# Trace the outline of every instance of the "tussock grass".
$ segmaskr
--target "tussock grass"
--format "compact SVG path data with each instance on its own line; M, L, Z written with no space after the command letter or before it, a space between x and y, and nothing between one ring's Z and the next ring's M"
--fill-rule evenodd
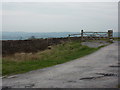
M37 69L43 68L59 64L67 62L71 60L72 60L82 57L91 53L94 52L100 48L90 48L86 46L82 46L79 41L70 41L72 42L67 42L57 45L51 47L53 48L45 50L41 52L35 53L17 53L11 56L7 56L2 58L2 75L8 75L22 73Z

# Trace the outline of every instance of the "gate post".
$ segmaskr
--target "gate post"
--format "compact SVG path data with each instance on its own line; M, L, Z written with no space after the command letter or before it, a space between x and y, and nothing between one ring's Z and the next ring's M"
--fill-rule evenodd
M70 39L70 33L68 36L68 41L72 41Z
M83 30L81 30L81 41L83 41Z
M113 42L113 30L108 30L108 38L110 42Z

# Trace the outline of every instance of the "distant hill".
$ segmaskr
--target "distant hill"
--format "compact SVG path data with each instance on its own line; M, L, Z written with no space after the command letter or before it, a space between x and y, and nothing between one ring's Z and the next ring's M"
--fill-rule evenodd
M45 32L38 32L40 33L36 32L35 33L29 32L2 32L2 38L0 38L2 40L24 40L30 38L32 36L34 36L36 38L53 38L62 37L66 37L69 35L67 34L72 34L76 33L76 34L81 32L49 32L43 33ZM118 37L119 36L120 38L120 32L118 33L119 32L114 32L113 35L114 37Z

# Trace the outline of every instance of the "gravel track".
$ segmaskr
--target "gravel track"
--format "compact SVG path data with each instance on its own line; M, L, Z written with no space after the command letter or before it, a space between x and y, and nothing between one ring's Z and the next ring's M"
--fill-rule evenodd
M61 64L47 68L37 70L29 72L23 74L19 74L14 76L10 76L6 78L3 78L3 83L2 81L3 87L4 88L113 88L117 87L118 83L118 67L119 69L118 62L118 46L117 42L102 48L96 52L81 58L62 64Z

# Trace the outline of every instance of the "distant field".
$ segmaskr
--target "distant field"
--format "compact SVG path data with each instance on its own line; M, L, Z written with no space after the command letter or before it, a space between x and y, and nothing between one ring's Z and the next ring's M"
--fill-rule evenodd
M86 46L82 46L80 43L80 41L74 41L70 42L65 42L61 44L55 45L54 44L51 48L50 46L51 49L49 49L39 52L32 54L34 53L17 53L13 55L3 57L2 60L2 74L4 75L8 75L22 73L37 69L43 68L59 64L72 60L76 59L89 54L93 52L94 52L100 48L101 47L97 48L90 48Z

